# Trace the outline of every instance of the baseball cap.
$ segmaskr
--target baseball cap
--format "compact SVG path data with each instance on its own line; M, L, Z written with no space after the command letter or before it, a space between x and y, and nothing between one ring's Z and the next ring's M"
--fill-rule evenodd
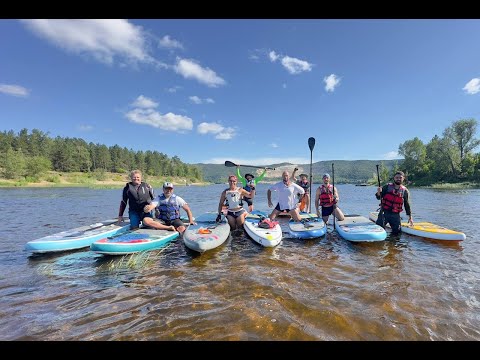
M174 186L173 185L171 182L166 182L163 184L163 188L172 188L172 190Z
M327 173L326 173L321 177L324 178L330 178L330 175Z
M249 173L248 173L243 176L246 178L248 176L252 177L253 179L254 177L255 176Z

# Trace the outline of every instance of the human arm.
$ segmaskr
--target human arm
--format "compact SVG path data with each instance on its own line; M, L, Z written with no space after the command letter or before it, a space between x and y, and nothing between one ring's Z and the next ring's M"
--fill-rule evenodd
M334 187L334 194L333 196L335 205L337 202L338 204L339 198L337 187Z
M297 181L297 177L296 179L295 175L298 170L298 168L294 168L293 172L292 173L292 178L294 181L295 182Z
M269 188L267 191L267 198L268 206L270 207L274 206L273 205L271 201L271 191Z
M404 205L406 214L409 218L408 221L411 226L413 226L413 218L411 213L410 198L408 189L405 189L404 194Z
M263 179L266 174L267 170L266 168L265 168L262 174L255 179L254 180L255 186Z
M218 209L218 214L216 220L216 222L219 222L222 214L222 208L225 201L226 193L226 191L224 190L221 195L219 202Z
M239 181L240 179L240 183L241 182L243 187L247 186L247 182L245 178L241 175L239 166L237 166L237 177Z
M375 197L379 200L385 195L388 187L388 183L387 185L384 185L382 189L382 187L377 187L377 191L375 195Z
M189 220L189 224L194 225L195 223L193 219L193 215L190 208L186 202L182 207L186 212Z
M256 192L255 187L253 186L249 186L251 187L251 191L249 192L246 190L242 188L241 190L241 194L248 197L249 198L254 199Z

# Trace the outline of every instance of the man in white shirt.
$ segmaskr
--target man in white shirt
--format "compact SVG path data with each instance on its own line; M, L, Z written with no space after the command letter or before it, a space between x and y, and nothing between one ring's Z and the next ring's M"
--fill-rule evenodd
M270 187L267 192L268 207L273 207L273 204L271 200L271 191L278 191L278 202L276 206L272 212L269 216L271 220L275 219L278 214L283 211L289 212L292 218L296 221L301 221L298 211L297 206L298 199L298 195L303 195L305 192L303 188L296 184L291 182L290 179L289 172L285 170L282 174L283 181L277 183Z

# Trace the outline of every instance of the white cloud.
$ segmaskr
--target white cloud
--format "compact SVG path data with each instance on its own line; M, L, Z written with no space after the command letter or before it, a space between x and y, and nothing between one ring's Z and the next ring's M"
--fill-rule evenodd
M172 93L176 93L179 89L183 88L180 86L175 86L165 89L167 92Z
M156 111L152 109L148 109L136 108L126 113L125 115L130 121L134 123L146 125L161 129L167 131L184 132L187 130L192 130L193 126L193 121L190 117L174 114L170 112L163 115Z
M474 78L468 82L464 87L463 90L468 94L472 94L472 95L477 93L480 92L480 78Z
M191 102L195 103L196 104L200 104L207 103L212 104L216 102L213 99L209 98L202 99L197 96L190 96L189 98Z
M382 157L385 161L386 160L400 159L401 157L398 153L397 151L390 151L390 152L383 154Z
M215 134L215 138L221 140L228 140L234 137L236 133L235 129L231 127L226 128L221 125L217 123L213 123L201 122L197 127L197 132L203 135L210 134Z
M194 79L210 87L216 87L226 84L225 80L217 75L214 71L208 68L204 68L195 61L191 59L182 59L178 58L177 63L174 67L175 72L181 75L185 78L190 79Z
M93 126L89 125L86 125L82 124L77 127L79 131L86 132L92 131L94 129Z
M25 97L29 96L29 90L23 87L18 85L0 84L0 92L9 95L20 97Z
M245 164L257 166L268 166L272 164L275 164L287 162L291 164L310 164L310 158L299 158L295 157L291 158L286 157L276 158L271 157L269 158L259 158L255 159L249 158L230 158L231 161L237 164ZM200 162L204 163L219 164L224 164L225 160L225 157L218 158L211 158ZM293 170L290 165L285 168L291 173Z
M279 56L274 52L276 51L270 51L268 55L271 62L276 62L274 61L278 60Z
M327 77L324 77L323 81L325 82L325 90L328 92L333 92L340 82L340 78L338 78L335 74L331 74Z
M158 103L151 99L142 95L140 95L132 104L132 106L140 108L146 108L144 109L150 108L154 108L158 106Z
M201 99L197 96L190 96L189 98L191 102L195 103L196 104L200 104L202 103L202 99Z
M287 84L283 83L282 86L285 90L287 88Z
M55 19L51 20L47 19L31 19L27 20L21 20L30 30L38 36L70 52L78 54L86 54L103 63L109 64L113 64L116 57L119 62L126 60L128 62L156 62L148 53L146 46L146 36L143 31L142 27L133 25L126 20L118 19ZM160 67L166 64L157 63Z
M288 56L279 55L275 51L271 51L267 54L271 62L275 62L280 59L282 65L290 74L294 75L299 74L306 71L311 71L314 65L304 60L301 60L297 58Z
M305 71L311 71L312 69L312 64L311 64L306 61L295 58L289 57L290 56L286 56L282 58L281 62L282 64L287 70L290 74L299 74Z
M276 143L272 143L269 145L273 148L278 148L278 145Z
M171 39L169 35L166 35L158 41L160 46L161 47L169 49L184 49L183 45L179 41L172 39Z

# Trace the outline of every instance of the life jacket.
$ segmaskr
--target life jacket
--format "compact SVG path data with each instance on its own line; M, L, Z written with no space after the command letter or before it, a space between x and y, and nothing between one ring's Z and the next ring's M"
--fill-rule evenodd
M334 202L333 201L333 185L329 184L327 189L323 183L320 188L320 206L327 206L325 207L333 206Z
M129 209L135 211L139 211L143 212L143 209L148 203L149 205L154 197L154 195L152 187L144 182L141 182L137 190L135 186L131 183L127 183L126 186L128 186L127 197L128 195Z
M296 181L297 185L301 186L305 191L306 193L309 189L309 181L304 182L301 180Z
M403 211L403 199L404 193L406 189L402 184L397 191L395 188L395 186L392 182L388 184L387 192L382 199L382 208L387 211L390 211L395 213L399 213Z
M236 188L235 190L231 190L228 188L225 193L226 200L228 201L228 208L231 209L236 209L243 206L243 202L241 201L242 197L242 196L240 192L240 188Z
M254 180L249 181L251 182L247 181L247 185L242 188L246 190L246 191L251 192L252 190L252 189L251 185L256 186L253 184L255 184ZM246 196L245 196L245 198L250 198Z
M162 220L171 221L180 218L180 209L175 200L176 196L175 194L172 194L168 200L164 194L159 196L159 202L157 206L159 210L158 218Z

